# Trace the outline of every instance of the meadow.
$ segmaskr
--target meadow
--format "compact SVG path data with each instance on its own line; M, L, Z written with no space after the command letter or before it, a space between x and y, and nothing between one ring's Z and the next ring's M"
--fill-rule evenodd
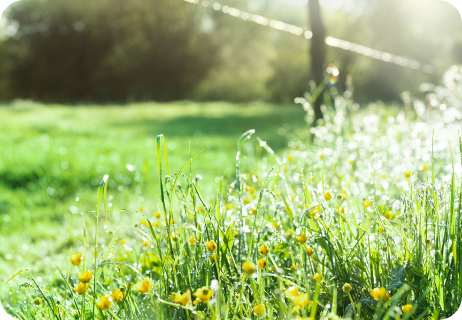
M398 106L371 104L362 108L342 96L334 96L335 108L326 109L325 122L313 128L304 121L310 117L309 103L301 97L295 100L304 107L182 103L163 105L144 105L71 108L63 106L44 106L22 102L0 109L1 128L2 160L0 171L2 183L2 261L6 261L2 276L8 282L2 305L19 319L341 319L438 319L450 317L460 307L462 295L461 228L461 165L462 145L458 132L462 116L456 108L403 110Z
M250 127L255 128L260 136L279 149L287 147L287 138L277 133L279 128L296 128L304 125L302 108L296 106L214 103L203 104L190 102L162 104L151 103L127 105L88 105L82 106L44 105L27 101L18 101L0 108L0 279L4 283L11 274L24 266L33 267L39 273L50 273L54 268L53 262L66 260L67 251L81 240L81 217L77 213L86 212L95 208L95 196L98 184L106 173L110 176L108 187L111 200L117 207L136 210L143 205L155 210L159 191L156 154L156 136L162 133L168 137L166 149L174 155L170 160L171 168L178 168L188 161L190 154L196 155L202 151L199 162L194 163L192 174L204 177L201 186L207 192L213 191L212 183L217 177L234 175L237 138ZM134 218L121 215L120 225L132 223Z

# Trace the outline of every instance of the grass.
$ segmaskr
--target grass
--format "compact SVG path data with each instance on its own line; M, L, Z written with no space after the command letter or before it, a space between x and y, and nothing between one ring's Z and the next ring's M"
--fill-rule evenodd
M69 249L81 241L81 219L77 212L92 210L95 206L95 190L104 174L110 174L108 189L112 202L120 208L137 209L141 206L154 208L159 190L156 162L156 136L161 133L168 136L167 150L176 156L170 158L171 168L178 168L189 160L190 153L196 155L203 151L193 169L193 175L200 174L203 178L201 184L206 192L212 191L209 187L216 177L232 175L237 139L241 133L251 127L257 129L261 137L267 139L280 149L287 144L287 139L277 133L278 128L298 127L303 126L303 110L294 106L242 105L222 103L211 103L205 104L186 102L163 104L148 103L125 106L83 106L43 105L26 101L19 101L13 104L0 107L0 278L4 281L11 273L25 266L34 266L37 273L49 272L57 258L63 258ZM121 224L130 222L122 217Z
M446 120L444 114L417 115L378 105L359 110L348 100L335 96L337 109L328 111L325 123L313 129L296 121L304 118L296 109L269 109L280 117L282 113L293 112L294 124L279 130L267 124L272 117L265 108L236 109L215 129L205 128L205 117L193 128L219 135L223 127L243 133L239 139L226 137L216 140L210 138L210 144L228 149L229 155L219 171L226 174L215 180L214 158L204 157L210 146L196 159L199 150L190 150L185 141L190 137L179 124L177 135L165 131L155 139L150 125L135 112L121 110L123 121L100 120L114 124L119 131L119 141L124 135L124 122L130 123L131 115L136 114L136 131L153 134L151 148L144 147L145 137L137 142L139 149L131 147L138 138L135 133L126 148L149 159L149 167L134 158L127 158L116 170L122 171L127 162L137 184L123 197L116 196L118 183L111 188L111 176L95 183L94 192L80 192L92 205L74 210L77 223L70 228L75 239L67 247L67 255L53 257L60 269L40 281L35 270L23 269L10 277L9 312L22 319L291 319L295 318L350 319L437 319L450 317L460 307L462 294L460 238L461 188L460 142L457 138L458 122ZM104 138L104 130L97 130L99 145L108 145L121 153L118 143ZM248 119L254 110L257 121L242 123L246 129L229 124L228 119ZM101 122L94 118L81 123L89 132ZM74 292L86 287L83 271L92 271L88 291ZM108 113L99 109L83 109L77 113ZM288 141L289 149L273 152L269 147L280 148ZM190 121L173 118L172 122L189 126ZM209 178L201 180L195 175L199 169ZM94 155L89 165L101 165ZM110 168L104 167L99 174L108 173ZM167 148L172 140L178 148ZM84 255L81 263L75 253ZM283 136L275 139L274 131ZM78 150L87 150L84 144Z

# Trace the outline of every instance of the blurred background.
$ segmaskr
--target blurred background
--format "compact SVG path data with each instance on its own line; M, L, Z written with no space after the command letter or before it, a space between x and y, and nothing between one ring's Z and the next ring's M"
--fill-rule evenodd
M178 100L249 102L255 100L276 103L287 103L308 90L311 71L310 40L254 23L213 8L213 1L151 0L102 0L98 1L24 0L11 5L2 18L0 48L0 101L10 101L18 98L46 102L77 103L100 102L167 101ZM357 53L327 46L324 60L341 70L338 85L340 90L345 87L347 75L351 75L356 88L353 99L361 103L378 100L387 101L399 101L401 92L408 90L414 94L422 82L438 82L449 66L462 62L462 32L460 15L450 3L437 0L320 0L320 12L326 35L418 61L433 66L433 72L429 74L367 57ZM227 0L220 4L311 30L311 24L307 0Z
M36 274L50 274L54 262L66 261L69 250L82 245L81 212L85 212L88 226L93 223L97 186L105 174L109 174L108 201L116 208L128 208L133 212L114 212L112 223L105 231L115 231L142 218L136 211L153 212L158 210L159 195L156 156L156 136L165 135L170 168L174 173L192 157L203 151L187 172L198 177L204 195L214 194L223 178L228 182L235 178L236 141L241 134L250 129L276 151L292 148L308 150L311 142L294 135L297 129L307 128L306 111L300 105L317 95L326 115L334 114L334 97L347 99L354 113L372 102L383 115L403 120L402 110L418 97L417 113L429 106L450 112L450 107L461 108L462 71L457 68L445 78L444 88L457 88L459 95L450 102L431 92L452 65L462 64L462 20L456 9L448 3L437 0L278 0L78 0L22 0L11 5L0 20L0 277L2 281L24 266L33 266ZM258 160L267 154L254 138L243 146L242 172L253 174ZM316 93L316 85L324 80L325 94ZM330 45L324 43L323 34L328 37ZM1 288L0 297L8 290Z

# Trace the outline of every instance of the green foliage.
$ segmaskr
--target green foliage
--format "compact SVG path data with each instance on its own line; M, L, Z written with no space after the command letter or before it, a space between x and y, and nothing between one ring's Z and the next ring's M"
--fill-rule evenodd
M44 101L89 101L164 100L178 99L185 96L207 75L208 71L216 62L216 47L210 37L200 29L201 13L179 1L89 1L74 1L48 0L46 1L25 1L14 5L8 15L9 23L17 28L12 37L2 43L1 47L19 47L20 51L8 73L11 78L11 88L16 96Z

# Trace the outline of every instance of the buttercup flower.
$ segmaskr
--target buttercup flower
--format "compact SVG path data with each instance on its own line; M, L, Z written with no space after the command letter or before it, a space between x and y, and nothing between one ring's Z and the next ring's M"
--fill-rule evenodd
M363 201L363 205L366 209L367 208L372 204L371 201L370 201L366 199Z
M149 243L147 241L143 241L143 246L145 247L149 246Z
M287 299L292 301L294 298L295 297L299 296L300 294L297 287L291 287L285 290L285 295Z
M105 296L101 296L96 302L96 304L100 309L104 310L108 309L111 305L112 304L110 300Z
M379 232L382 233L384 233L384 230L382 226L379 227Z
M215 249L216 251L217 246L215 242L212 240L206 243L206 248L207 246L208 251L213 252Z
M261 268L262 269L267 267L268 263L266 259L260 259L259 261L258 259L258 264L259 268Z
M295 234L293 232L291 229L287 229L289 230L286 230L286 236L290 238L291 237Z
M37 296L34 300L34 304L38 306L42 304L42 300L38 297Z
M252 215L256 215L257 210L254 208L252 208L250 212Z
M94 271L88 271L86 272L78 272L77 274L78 278L82 283L86 283L90 282L93 272Z
M254 263L252 262L247 261L243 263L243 270L246 274L251 275L256 272L256 267Z
M112 294L112 298L115 302L119 302L123 300L125 297L127 293L124 288L121 290L118 288L114 290Z
M206 287L203 287L195 291L194 295L197 299L192 303L196 304L200 302L208 303L212 297L214 293L214 291Z
M322 275L318 273L317 273L313 275L312 274L312 279L317 283L321 281L322 279Z
M196 239L194 237L190 237L189 240L189 241L191 245L195 245L196 243Z
M266 255L269 253L269 249L267 245L263 244L265 245L260 246L259 251L260 254L265 256Z
M125 244L125 240L123 239L121 239L120 242L121 245L124 245Z
M332 199L332 195L328 192L327 191L324 195L324 199L327 201L331 200Z
M220 257L216 254L214 254L209 257L209 258L212 263L217 263L219 258Z
M71 263L75 266L77 266L81 264L82 258L82 254L74 254L70 256Z
M372 297L376 300L381 300L388 301L390 297L389 293L387 292L385 288L381 287L383 288L376 288L372 290L371 291L370 293Z
M161 214L159 212L155 212L154 215L156 218L160 218L161 216Z
M147 280L139 281L133 287L141 293L145 294L151 290L152 289L152 285L150 284L149 280L145 279Z
M411 174L411 171L405 171L404 174L405 178L409 178Z
M405 305L402 308L403 313L413 313L413 306L409 304Z
M81 295L85 292L88 291L89 287L89 284L87 283L81 283L83 282L79 283L75 288L72 289L76 292L80 295Z
M344 292L348 292L352 290L352 286L350 284L346 283L343 285L343 290Z
M296 236L296 240L301 244L304 244L307 240L306 233L303 233L303 234Z
M290 162L293 158L293 155L289 154L288 153L287 158Z
M308 293L304 293L294 297L293 298L292 300L297 308L302 308L308 305L309 301L309 297Z
M182 306L186 306L189 302L190 300L188 292L185 292L185 293L181 295L182 294L174 293L172 297L172 301L177 303L181 305Z
M256 305L253 309L254 313L258 316L262 316L266 313L266 309L264 305L262 304L258 304L260 305Z
M309 255L307 256L312 256L314 253L314 249L312 247L308 247L306 250L306 253Z

